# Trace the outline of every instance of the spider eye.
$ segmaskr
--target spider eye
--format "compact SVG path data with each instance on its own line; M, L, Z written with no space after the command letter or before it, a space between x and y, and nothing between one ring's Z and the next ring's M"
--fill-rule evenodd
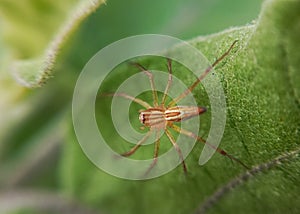
M143 124L145 123L145 117L143 112L140 112L139 117L140 122Z

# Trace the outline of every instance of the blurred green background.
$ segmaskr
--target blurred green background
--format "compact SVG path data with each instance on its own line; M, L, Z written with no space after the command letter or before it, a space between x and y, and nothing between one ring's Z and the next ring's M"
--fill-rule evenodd
M91 212L82 201L69 205L52 198L47 194L57 194L64 193L63 184L69 183L74 186L83 184L70 181L62 180L62 174L69 173L64 171L66 163L62 154L73 155L72 149L62 151L66 144L77 144L75 139L68 137L72 131L71 110L71 102L73 89L77 78L82 68L97 51L116 40L132 35L149 33L166 34L186 40L202 35L206 35L218 32L234 26L246 25L256 19L261 8L262 0L243 1L235 0L192 0L188 1L174 0L131 0L125 1L110 0L84 21L69 39L62 49L53 71L53 78L49 79L46 85L36 89L27 89L17 83L11 73L11 64L17 59L29 59L41 55L62 24L77 1L72 0L63 2L46 0L27 0L22 2L15 0L0 0L0 97L0 205L4 208L10 206L8 201L16 206L27 198L38 198L40 192L48 191L39 198L46 197L44 202L37 202L34 206L40 208L37 204L47 203L47 199L54 204L51 208L42 209L44 213L62 213L54 209L57 204L59 208L59 201L65 206L79 206L78 213L86 213ZM23 211L17 213L33 213L31 208ZM85 157L72 157L81 160L86 162ZM31 194L22 195L23 191L32 191ZM70 197L76 199L76 195L69 194ZM109 176L105 179L116 179ZM13 196L6 193L17 193ZM82 173L86 173L83 168Z
M187 1L173 0L161 1L157 0L147 1L143 1L131 0L123 2L113 0L107 1L107 5L102 6L96 13L92 15L76 36L76 41L80 40L86 42L80 42L81 46L74 46L75 49L71 49L72 54L78 54L76 57L72 55L73 63L82 63L86 62L85 54L90 57L90 53L95 53L101 48L119 39L138 34L154 33L170 35L184 40L191 39L200 35L205 35L218 32L230 27L244 25L249 23L257 18L261 7L262 0L245 1L231 0L215 0L211 1L207 0L195 0Z

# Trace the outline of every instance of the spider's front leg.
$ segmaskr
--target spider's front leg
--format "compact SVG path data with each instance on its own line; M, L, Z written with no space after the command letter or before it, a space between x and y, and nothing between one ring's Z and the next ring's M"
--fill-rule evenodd
M127 152L121 154L122 156L127 157L128 157L134 154L141 145L148 139L152 132L150 130L134 147Z

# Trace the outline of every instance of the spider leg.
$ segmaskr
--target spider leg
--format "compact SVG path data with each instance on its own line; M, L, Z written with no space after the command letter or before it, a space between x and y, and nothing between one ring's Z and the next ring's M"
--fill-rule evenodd
M128 157L135 153L140 146L146 141L152 132L151 133L151 129L135 146L128 151L124 153L121 154L121 156Z
M132 101L139 104L147 109L152 107L151 105L144 101L138 98L136 98L125 93L102 93L104 94L100 94L100 96L115 96L122 97L124 98Z
M153 168L156 164L158 159L156 158L158 158L158 154L160 145L160 135L159 131L156 131L155 134L156 135L155 138L155 145L154 156L153 161L147 170L145 174L145 175L149 174L149 173Z
M153 98L153 104L156 108L158 105L158 97L154 82L153 75L152 73L140 64L138 63L131 63L145 73L149 79L151 87Z
M179 96L169 103L168 107L170 107L175 106L177 102L178 102L185 97L190 93L191 93L196 86L211 72L213 68L227 56L233 48L234 46L238 41L239 40L235 40L226 52L218 58L215 61L211 66L207 67L205 71L201 74L193 84L181 94Z
M181 133L189 137L193 138L202 143L208 145L212 148L216 150L219 153L224 156L226 156L230 159L240 164L247 169L249 169L250 168L243 163L243 162L229 154L223 150L209 143L204 139L189 131L181 128L173 124L172 123L171 128L174 130L179 133Z
M161 104L161 106L164 106L166 100L167 94L172 83L172 68L171 59L168 58L167 61L168 72L169 72L168 76L168 80L164 93Z
M180 157L184 172L187 173L187 170L184 160L181 149L180 148L177 143L176 143L174 138L170 132L170 131L166 129L165 132L167 136L176 150L179 156Z

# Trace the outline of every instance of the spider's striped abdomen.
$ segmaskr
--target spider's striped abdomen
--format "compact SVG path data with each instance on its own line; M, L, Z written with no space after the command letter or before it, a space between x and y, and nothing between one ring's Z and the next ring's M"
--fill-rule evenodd
M172 107L165 110L165 116L167 121L178 122L185 120L203 113L207 110L203 107L193 106L175 106L177 107Z

